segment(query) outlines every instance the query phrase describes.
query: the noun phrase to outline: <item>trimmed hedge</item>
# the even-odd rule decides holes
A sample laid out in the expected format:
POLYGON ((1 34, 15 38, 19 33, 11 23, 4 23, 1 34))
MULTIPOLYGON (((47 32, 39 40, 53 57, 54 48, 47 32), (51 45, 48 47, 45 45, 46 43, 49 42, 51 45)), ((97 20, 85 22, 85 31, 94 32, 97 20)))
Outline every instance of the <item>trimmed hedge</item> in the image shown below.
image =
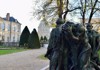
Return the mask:
POLYGON ((24 46, 27 47, 28 43, 29 36, 30 34, 29 30, 27 26, 24 27, 26 28, 24 28, 20 37, 20 41, 19 44, 20 46, 24 46))
POLYGON ((40 48, 40 43, 38 35, 36 29, 33 29, 33 30, 29 37, 28 42, 28 48, 34 49, 32 48, 40 48))

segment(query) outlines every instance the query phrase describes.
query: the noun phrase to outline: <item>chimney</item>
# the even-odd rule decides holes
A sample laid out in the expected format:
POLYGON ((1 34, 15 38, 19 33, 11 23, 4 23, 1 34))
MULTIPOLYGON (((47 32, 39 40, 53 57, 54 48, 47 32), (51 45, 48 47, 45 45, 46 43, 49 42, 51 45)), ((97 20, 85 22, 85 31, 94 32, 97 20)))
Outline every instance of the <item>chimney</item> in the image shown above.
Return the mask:
POLYGON ((7 13, 6 17, 6 21, 7 19, 9 22, 10 17, 10 13, 7 13))

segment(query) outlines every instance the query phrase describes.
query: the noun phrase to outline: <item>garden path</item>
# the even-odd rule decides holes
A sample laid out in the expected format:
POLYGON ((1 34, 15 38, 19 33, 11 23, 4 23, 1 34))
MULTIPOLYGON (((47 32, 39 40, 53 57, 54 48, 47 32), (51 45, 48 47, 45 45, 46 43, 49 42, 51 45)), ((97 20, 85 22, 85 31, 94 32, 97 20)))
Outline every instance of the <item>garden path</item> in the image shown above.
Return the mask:
POLYGON ((41 48, 39 49, 28 50, 26 51, 20 52, 11 54, 3 55, 0 56, 0 70, 39 70, 44 67, 48 65, 49 64, 49 60, 45 60, 38 58, 39 55, 47 53, 46 52, 46 48, 41 48))

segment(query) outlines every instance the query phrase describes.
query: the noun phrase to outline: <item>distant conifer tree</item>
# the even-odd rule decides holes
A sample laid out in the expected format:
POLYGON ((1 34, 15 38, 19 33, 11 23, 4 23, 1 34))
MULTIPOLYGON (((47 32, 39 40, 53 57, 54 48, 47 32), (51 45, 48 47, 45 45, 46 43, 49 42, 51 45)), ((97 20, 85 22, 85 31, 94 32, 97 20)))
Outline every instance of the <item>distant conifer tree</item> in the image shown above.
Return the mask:
POLYGON ((46 36, 44 36, 44 41, 46 42, 48 40, 46 36))
POLYGON ((40 41, 43 40, 43 36, 41 36, 40 41))

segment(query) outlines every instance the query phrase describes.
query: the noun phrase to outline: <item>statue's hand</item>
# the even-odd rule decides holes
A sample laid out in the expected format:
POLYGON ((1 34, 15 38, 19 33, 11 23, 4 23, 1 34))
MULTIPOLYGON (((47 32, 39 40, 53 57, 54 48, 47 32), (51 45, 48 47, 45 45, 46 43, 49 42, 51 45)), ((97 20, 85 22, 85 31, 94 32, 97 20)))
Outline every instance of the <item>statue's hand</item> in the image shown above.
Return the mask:
POLYGON ((67 31, 70 36, 71 37, 73 38, 71 39, 79 40, 78 37, 75 36, 72 31, 72 26, 69 26, 67 31))

